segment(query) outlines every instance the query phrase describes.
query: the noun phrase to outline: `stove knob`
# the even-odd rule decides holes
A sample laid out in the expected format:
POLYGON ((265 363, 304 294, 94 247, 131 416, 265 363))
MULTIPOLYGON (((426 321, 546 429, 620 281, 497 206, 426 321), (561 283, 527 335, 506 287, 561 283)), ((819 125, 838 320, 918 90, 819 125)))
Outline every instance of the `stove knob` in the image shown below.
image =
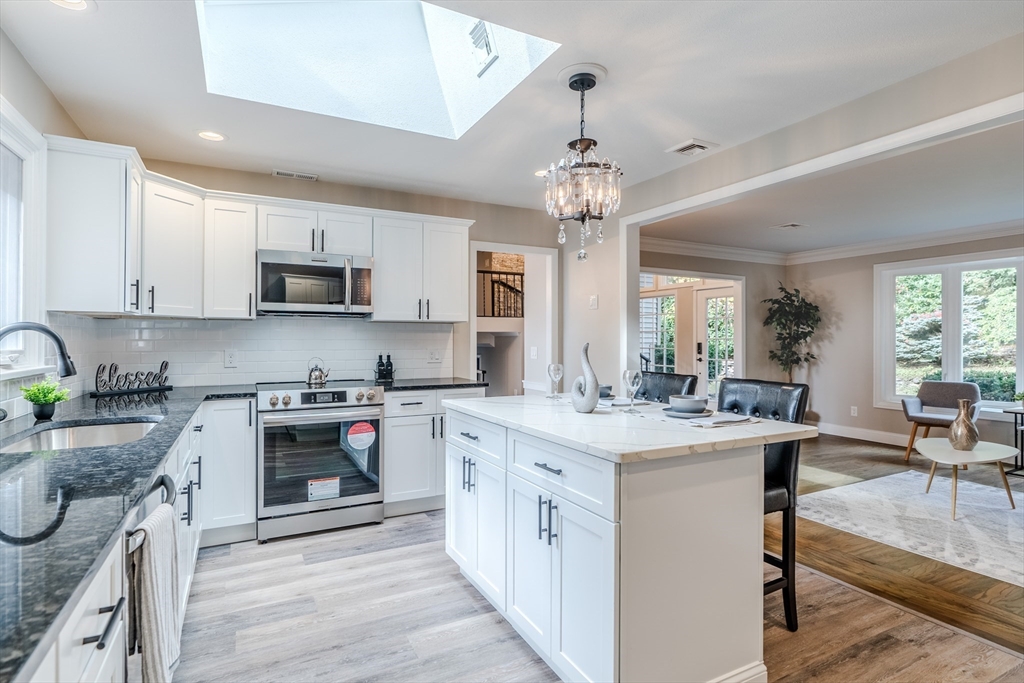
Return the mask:
POLYGON ((282 404, 286 407, 290 406, 292 400, 289 394, 285 394, 282 399, 282 404))
POLYGON ((269 403, 271 407, 275 407, 278 405, 279 401, 277 395, 272 393, 269 399, 269 403))
POLYGON ((364 398, 364 394, 360 389, 356 395, 356 400, 361 402, 364 398))
POLYGON ((368 391, 367 395, 367 399, 371 401, 375 400, 376 396, 376 392, 372 389, 368 391))

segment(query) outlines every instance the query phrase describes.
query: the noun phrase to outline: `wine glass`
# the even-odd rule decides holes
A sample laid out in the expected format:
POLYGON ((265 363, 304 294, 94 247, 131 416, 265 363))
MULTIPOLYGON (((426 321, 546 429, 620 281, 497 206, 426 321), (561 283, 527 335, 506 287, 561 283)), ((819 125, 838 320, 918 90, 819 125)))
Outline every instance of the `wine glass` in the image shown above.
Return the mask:
POLYGON ((638 414, 641 412, 634 408, 634 396, 642 384, 643 380, 643 376, 641 372, 637 370, 626 370, 623 374, 622 379, 630 399, 630 405, 629 409, 623 412, 630 414, 638 414))
POLYGON ((558 398, 558 383, 563 375, 563 364, 552 363, 547 366, 547 373, 552 382, 552 394, 545 398, 557 400, 558 398))

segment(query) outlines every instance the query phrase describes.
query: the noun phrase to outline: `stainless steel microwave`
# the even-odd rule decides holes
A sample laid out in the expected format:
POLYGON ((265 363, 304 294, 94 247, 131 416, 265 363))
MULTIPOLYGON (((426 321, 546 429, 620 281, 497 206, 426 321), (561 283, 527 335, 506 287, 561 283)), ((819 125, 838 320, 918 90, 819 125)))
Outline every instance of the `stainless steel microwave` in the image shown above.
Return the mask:
POLYGON ((258 250, 258 298, 257 313, 261 315, 324 315, 365 316, 372 313, 372 257, 270 250, 258 250))

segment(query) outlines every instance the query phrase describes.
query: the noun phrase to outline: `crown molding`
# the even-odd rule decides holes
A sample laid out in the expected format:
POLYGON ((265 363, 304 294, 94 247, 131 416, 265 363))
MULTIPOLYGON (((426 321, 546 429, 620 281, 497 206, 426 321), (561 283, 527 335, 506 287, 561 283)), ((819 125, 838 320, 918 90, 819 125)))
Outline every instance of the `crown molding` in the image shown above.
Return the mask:
POLYGON ((777 252, 673 240, 640 236, 640 251, 656 252, 744 262, 749 262, 776 265, 786 265, 786 254, 777 252))
POLYGON ((49 150, 86 154, 90 156, 126 160, 138 167, 141 171, 145 171, 145 167, 140 156, 134 147, 125 146, 108 143, 48 134, 44 134, 49 150))
POLYGON ((884 239, 838 247, 797 252, 786 255, 785 265, 795 265, 864 256, 868 255, 951 244, 993 238, 1013 236, 1024 236, 1024 220, 1014 220, 1004 222, 949 230, 923 235, 884 239))

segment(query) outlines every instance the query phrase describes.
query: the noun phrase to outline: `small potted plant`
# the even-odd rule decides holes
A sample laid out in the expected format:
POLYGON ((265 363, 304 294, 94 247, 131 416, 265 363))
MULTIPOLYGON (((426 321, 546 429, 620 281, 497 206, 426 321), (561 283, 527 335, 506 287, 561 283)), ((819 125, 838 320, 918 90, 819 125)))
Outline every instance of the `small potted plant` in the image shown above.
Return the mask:
POLYGON ((60 386, 55 380, 48 378, 40 382, 35 383, 28 387, 20 387, 24 398, 33 404, 33 415, 39 420, 48 420, 53 417, 57 403, 68 400, 70 390, 60 386))
POLYGON ((1013 400, 1018 402, 1021 403, 1021 406, 1024 407, 1024 392, 1019 392, 1014 395, 1013 400))

